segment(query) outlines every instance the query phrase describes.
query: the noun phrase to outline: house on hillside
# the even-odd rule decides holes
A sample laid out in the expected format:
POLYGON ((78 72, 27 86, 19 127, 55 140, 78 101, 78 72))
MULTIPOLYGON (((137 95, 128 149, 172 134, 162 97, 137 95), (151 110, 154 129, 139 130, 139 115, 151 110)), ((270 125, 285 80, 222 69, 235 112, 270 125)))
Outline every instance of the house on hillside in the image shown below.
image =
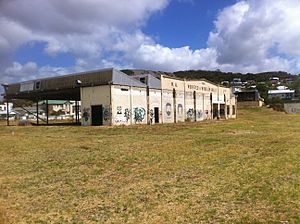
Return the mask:
POLYGON ((49 115, 65 115, 66 117, 73 118, 75 115, 76 108, 75 107, 77 106, 79 111, 80 111, 80 106, 81 104, 79 100, 77 105, 76 105, 75 101, 61 100, 47 100, 49 101, 44 100, 39 102, 40 107, 45 111, 47 111, 47 105, 48 107, 48 111, 49 115))
POLYGON ((235 94, 237 97, 237 105, 239 109, 246 108, 253 108, 262 107, 264 103, 263 99, 261 98, 259 93, 258 90, 244 90, 240 92, 236 92, 235 94))
MULTIPOLYGON (((16 107, 13 109, 16 114, 16 119, 27 120, 32 120, 36 118, 37 114, 37 110, 36 106, 26 106, 24 107, 16 107)), ((38 114, 41 118, 45 118, 45 112, 40 106, 38 110, 38 114)))
POLYGON ((13 110, 13 103, 9 103, 5 102, 0 104, 0 119, 3 120, 7 118, 7 111, 9 114, 9 118, 10 120, 14 120, 15 118, 16 113, 13 110))
POLYGON ((268 80, 270 80, 271 84, 275 85, 280 84, 280 79, 277 77, 272 77, 268 80))
POLYGON ((268 93, 268 98, 271 99, 278 98, 284 100, 293 100, 295 96, 295 90, 285 89, 278 89, 280 90, 276 89, 278 90, 269 90, 268 93))

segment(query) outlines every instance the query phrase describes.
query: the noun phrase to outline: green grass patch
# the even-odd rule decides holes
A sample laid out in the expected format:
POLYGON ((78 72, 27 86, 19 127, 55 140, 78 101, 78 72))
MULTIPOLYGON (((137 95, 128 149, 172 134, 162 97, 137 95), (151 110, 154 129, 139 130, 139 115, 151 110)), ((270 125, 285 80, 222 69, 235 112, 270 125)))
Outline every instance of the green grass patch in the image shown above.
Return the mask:
POLYGON ((236 120, 211 121, 165 125, 118 127, 34 127, 0 126, 0 223, 300 223, 300 116, 281 113, 265 109, 240 110, 236 120))

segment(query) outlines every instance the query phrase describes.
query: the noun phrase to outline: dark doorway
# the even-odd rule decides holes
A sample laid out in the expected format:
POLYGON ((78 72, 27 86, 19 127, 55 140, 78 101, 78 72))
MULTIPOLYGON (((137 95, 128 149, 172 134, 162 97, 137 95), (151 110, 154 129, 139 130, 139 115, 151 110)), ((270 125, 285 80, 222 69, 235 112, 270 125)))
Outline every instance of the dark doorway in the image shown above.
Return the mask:
POLYGON ((221 104, 220 107, 220 117, 222 118, 226 118, 225 107, 226 107, 225 104, 221 104))
POLYGON ((154 113, 155 123, 159 123, 159 108, 158 107, 154 107, 154 113))
POLYGON ((94 126, 98 126, 103 125, 103 110, 102 105, 97 105, 95 106, 91 106, 91 110, 92 124, 94 126))
POLYGON ((213 104, 213 119, 220 117, 219 116, 218 104, 213 104))

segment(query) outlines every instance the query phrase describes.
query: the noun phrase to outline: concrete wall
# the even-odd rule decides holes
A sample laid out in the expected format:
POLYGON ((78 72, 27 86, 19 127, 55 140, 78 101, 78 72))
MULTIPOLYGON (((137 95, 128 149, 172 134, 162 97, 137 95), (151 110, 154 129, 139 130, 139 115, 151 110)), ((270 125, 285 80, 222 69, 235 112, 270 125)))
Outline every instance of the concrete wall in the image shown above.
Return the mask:
POLYGON ((159 123, 162 123, 162 111, 161 102, 162 104, 161 98, 162 100, 161 93, 163 91, 156 89, 150 89, 149 92, 149 115, 150 123, 154 123, 155 119, 154 110, 155 107, 158 107, 159 109, 159 123))
POLYGON ((111 104, 112 110, 112 125, 128 125, 132 124, 132 102, 131 87, 127 86, 120 86, 116 85, 118 86, 112 86, 111 90, 112 96, 112 100, 111 104))
POLYGON ((204 94, 200 92, 196 92, 196 110, 195 108, 196 114, 196 121, 201 121, 205 119, 205 115, 204 102, 204 94))
POLYGON ((148 111, 147 102, 147 92, 146 88, 136 87, 131 87, 132 101, 132 123, 135 124, 147 124, 148 119, 147 115, 148 111))
POLYGON ((237 105, 238 109, 251 108, 255 108, 262 107, 264 102, 259 100, 257 101, 243 101, 237 102, 237 105))
POLYGON ((195 121, 195 109, 194 96, 194 92, 192 91, 186 91, 185 94, 185 110, 186 120, 189 121, 195 121))
POLYGON ((155 108, 158 108, 159 123, 169 123, 189 121, 200 121, 208 119, 212 119, 212 101, 214 104, 214 108, 220 112, 222 110, 225 118, 235 118, 237 114, 232 111, 236 111, 236 100, 229 88, 221 87, 206 81, 188 81, 162 76, 161 81, 162 89, 148 89, 145 87, 137 87, 122 85, 111 85, 81 88, 82 110, 82 119, 83 125, 91 125, 90 113, 91 109, 91 105, 103 105, 103 109, 104 125, 125 125, 155 123, 155 108))
POLYGON ((185 113, 185 95, 184 91, 177 90, 176 93, 176 99, 175 97, 176 105, 175 109, 176 111, 176 122, 184 122, 186 118, 185 113))
POLYGON ((81 88, 81 112, 82 116, 81 121, 83 126, 91 125, 91 106, 96 105, 102 105, 103 107, 103 124, 106 125, 110 125, 111 123, 111 112, 110 103, 111 101, 110 88, 109 84, 104 86, 86 87, 81 88))
POLYGON ((117 85, 112 85, 112 125, 119 125, 142 124, 147 124, 147 95, 146 88, 140 87, 121 86, 117 85))
POLYGON ((173 91, 171 90, 162 90, 162 122, 165 123, 174 123, 174 106, 173 91))
POLYGON ((287 113, 292 114, 300 114, 300 103, 284 103, 284 109, 287 113))

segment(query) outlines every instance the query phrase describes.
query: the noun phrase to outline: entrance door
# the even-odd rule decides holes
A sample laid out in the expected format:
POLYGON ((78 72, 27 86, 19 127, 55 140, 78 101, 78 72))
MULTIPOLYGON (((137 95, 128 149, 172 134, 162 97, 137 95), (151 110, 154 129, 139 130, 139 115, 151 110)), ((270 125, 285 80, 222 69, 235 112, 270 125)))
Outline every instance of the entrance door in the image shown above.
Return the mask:
POLYGON ((94 105, 96 106, 91 106, 91 110, 92 124, 94 126, 98 126, 103 125, 103 110, 102 105, 94 105))
POLYGON ((154 107, 154 113, 155 123, 159 123, 159 108, 158 107, 154 107))
POLYGON ((218 104, 213 104, 213 119, 216 118, 218 118, 219 113, 218 108, 218 104))

